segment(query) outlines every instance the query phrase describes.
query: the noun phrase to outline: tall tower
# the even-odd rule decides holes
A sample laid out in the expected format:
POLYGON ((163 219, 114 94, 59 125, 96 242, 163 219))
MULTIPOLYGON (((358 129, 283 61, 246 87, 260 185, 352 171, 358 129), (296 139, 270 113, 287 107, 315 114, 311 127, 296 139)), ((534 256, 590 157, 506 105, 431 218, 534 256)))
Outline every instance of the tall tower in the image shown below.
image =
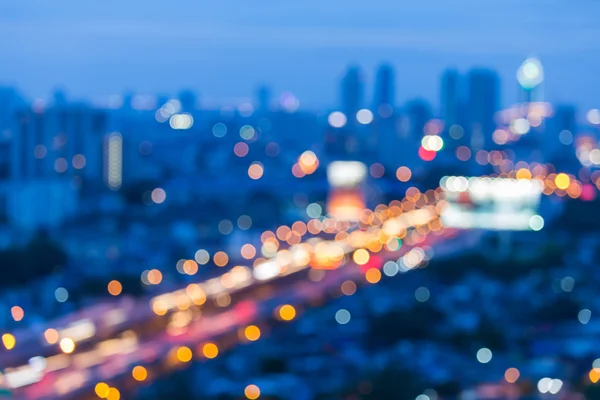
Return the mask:
POLYGON ((396 168, 403 161, 399 150, 402 146, 401 139, 397 133, 396 124, 397 120, 394 114, 395 90, 395 75, 393 67, 389 64, 383 64, 377 69, 374 95, 373 112, 377 117, 373 122, 369 136, 370 144, 376 151, 379 162, 391 167, 396 168))
POLYGON ((472 69, 468 75, 468 124, 467 128, 469 143, 472 150, 478 150, 485 147, 486 141, 489 142, 496 126, 494 118, 495 114, 499 107, 499 77, 495 71, 487 69, 472 69))
POLYGON ((196 107, 196 104, 197 100, 196 95, 193 91, 189 90, 184 90, 182 91, 181 91, 178 97, 181 104, 182 110, 189 113, 195 111, 196 107))
POLYGON ((413 99, 406 104, 406 109, 409 125, 409 134, 411 140, 420 143, 424 134, 425 126, 432 117, 431 109, 429 103, 422 99, 413 99))
POLYGON ((359 67, 355 66, 350 66, 347 71, 341 82, 341 98, 342 110, 349 121, 356 121, 356 114, 362 105, 363 99, 363 85, 364 85, 362 73, 359 67))
POLYGON ((526 103, 543 101, 543 89, 542 85, 544 78, 544 71, 541 62, 536 58, 527 58, 521 65, 517 71, 516 77, 521 89, 520 91, 521 95, 521 101, 526 103))
POLYGON ((563 169, 573 165, 579 165, 575 157, 574 144, 575 138, 578 132, 577 121, 576 117, 577 111, 575 107, 571 105, 563 104, 557 106, 553 116, 548 123, 546 133, 546 137, 543 143, 545 155, 551 157, 554 162, 563 169))
POLYGON ((270 107, 271 99, 271 92, 268 86, 262 85, 256 90, 256 108, 260 111, 264 112, 268 112, 270 107))
POLYGON ((457 70, 453 69, 447 69, 442 76, 441 89, 441 112, 446 128, 450 128, 451 126, 459 123, 460 103, 460 92, 459 88, 460 82, 460 76, 457 70))
POLYGON ((375 109, 380 115, 385 117, 387 110, 393 110, 395 98, 395 76, 393 67, 388 64, 383 64, 378 69, 376 77, 375 97, 374 101, 375 109))
POLYGON ((69 104, 63 107, 58 106, 42 110, 23 109, 17 112, 12 139, 11 161, 11 177, 15 180, 23 181, 33 179, 42 179, 58 177, 73 177, 77 176, 92 182, 99 182, 101 178, 101 169, 102 139, 107 125, 107 118, 104 112, 91 109, 83 105, 69 104))

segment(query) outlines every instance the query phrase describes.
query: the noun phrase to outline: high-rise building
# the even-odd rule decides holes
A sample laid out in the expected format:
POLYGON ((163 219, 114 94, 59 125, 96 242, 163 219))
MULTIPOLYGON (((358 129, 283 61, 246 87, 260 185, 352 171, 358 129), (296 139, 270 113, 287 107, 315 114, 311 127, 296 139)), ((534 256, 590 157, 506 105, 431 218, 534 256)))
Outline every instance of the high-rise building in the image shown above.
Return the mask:
POLYGON ((179 95, 179 100, 181 104, 181 109, 185 112, 190 113, 196 110, 196 105, 197 99, 196 95, 193 91, 189 90, 183 90, 179 95))
POLYGON ((259 111, 266 112, 270 109, 271 99, 271 92, 268 86, 262 85, 257 89, 256 96, 256 102, 257 102, 256 106, 259 111))
POLYGON ((123 140, 122 135, 118 132, 114 132, 105 137, 104 150, 104 161, 103 166, 104 178, 107 185, 111 190, 117 190, 122 186, 123 180, 123 140))
POLYGON ((520 86, 520 93, 521 97, 519 101, 527 103, 543 101, 543 87, 544 73, 542 63, 536 58, 527 58, 521 65, 517 71, 517 80, 520 86))
POLYGON ((408 118, 409 127, 408 130, 411 140, 420 142, 421 139, 425 132, 425 127, 427 123, 432 117, 431 109, 429 103, 421 99, 416 99, 409 101, 406 105, 406 114, 408 118))
POLYGON ((17 109, 24 106, 24 101, 15 89, 11 87, 0 87, 0 137, 6 137, 5 131, 12 127, 14 114, 17 109))
POLYGON ((11 167, 10 175, 13 180, 22 180, 63 176, 78 176, 89 181, 100 181, 102 176, 102 142, 107 122, 105 113, 82 105, 67 105, 62 107, 23 109, 17 112, 14 127, 11 132, 11 167))
POLYGON ((467 106, 468 122, 466 129, 468 136, 469 146, 474 150, 482 149, 490 141, 496 126, 494 117, 499 107, 499 77, 495 71, 487 69, 474 69, 469 72, 468 77, 468 97, 467 106))
POLYGON ((460 88, 460 75, 456 69, 450 69, 445 71, 442 77, 441 90, 441 112, 445 126, 448 130, 453 125, 459 124, 460 107, 461 103, 460 88))
POLYGON ((388 64, 384 64, 379 67, 376 77, 375 97, 374 101, 375 111, 379 112, 380 115, 385 116, 388 108, 393 110, 395 98, 395 81, 394 70, 392 66, 388 64))
POLYGON ((356 113, 361 109, 363 101, 363 87, 364 85, 362 73, 359 67, 355 66, 350 66, 347 71, 341 82, 341 97, 342 111, 346 116, 349 122, 356 121, 356 113))
POLYGON ((551 160, 556 167, 562 171, 567 171, 575 173, 582 166, 577 158, 575 146, 576 139, 578 132, 577 119, 576 117, 577 111, 575 107, 571 105, 560 105, 555 108, 554 114, 548 123, 543 142, 543 148, 546 154, 551 160))

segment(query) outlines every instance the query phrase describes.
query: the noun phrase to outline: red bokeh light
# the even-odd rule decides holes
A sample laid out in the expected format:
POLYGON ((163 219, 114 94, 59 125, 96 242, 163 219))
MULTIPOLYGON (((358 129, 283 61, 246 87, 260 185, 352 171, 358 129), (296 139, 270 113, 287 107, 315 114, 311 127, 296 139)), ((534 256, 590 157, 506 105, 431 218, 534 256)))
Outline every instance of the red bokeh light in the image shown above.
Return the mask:
POLYGON ((436 156, 436 152, 434 151, 427 150, 421 146, 420 148, 419 146, 418 154, 421 159, 425 161, 432 161, 436 156))
POLYGON ((381 269, 383 263, 381 258, 377 255, 371 254, 371 255, 368 262, 360 267, 361 272, 364 273, 373 268, 381 269))
POLYGON ((596 191, 593 185, 589 184, 584 184, 582 188, 581 194, 580 198, 585 201, 591 201, 595 199, 596 195, 596 191))

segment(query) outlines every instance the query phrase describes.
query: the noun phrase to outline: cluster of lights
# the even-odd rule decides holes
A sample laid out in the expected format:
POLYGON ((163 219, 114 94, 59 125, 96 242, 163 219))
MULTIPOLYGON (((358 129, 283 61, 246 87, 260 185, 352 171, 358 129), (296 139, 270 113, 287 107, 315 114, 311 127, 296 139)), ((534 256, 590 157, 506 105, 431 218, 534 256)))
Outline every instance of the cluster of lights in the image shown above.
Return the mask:
MULTIPOLYGON (((415 208, 424 206, 438 198, 436 192, 432 190, 422 194, 415 188, 408 188, 406 200, 393 202, 389 206, 379 205, 374 211, 366 210, 358 223, 362 230, 347 232, 352 226, 348 223, 325 218, 316 209, 318 204, 311 205, 316 218, 307 223, 297 222, 290 228, 282 226, 275 233, 262 235, 263 245, 262 252, 268 259, 256 258, 252 273, 247 267, 239 266, 221 276, 200 284, 191 284, 185 289, 156 297, 151 301, 152 308, 157 315, 164 315, 170 310, 175 310, 166 332, 175 332, 176 325, 186 326, 192 320, 182 314, 192 305, 201 305, 211 296, 217 305, 225 307, 230 304, 230 292, 252 283, 251 279, 263 280, 286 275, 309 266, 311 259, 319 257, 320 249, 329 248, 342 248, 344 257, 354 253, 361 264, 368 266, 374 258, 362 246, 373 252, 377 252, 384 248, 394 251, 400 247, 400 237, 406 237, 407 242, 418 242, 420 236, 439 229, 433 227, 437 213, 415 208), (322 240, 314 238, 305 243, 298 242, 305 233, 317 234, 321 232, 336 233, 335 241, 324 244, 322 240), (290 249, 279 249, 278 240, 294 243, 290 249), (416 231, 407 236, 407 230, 413 224, 421 224, 416 231), (277 273, 265 274, 269 270, 277 273), (427 226, 426 230, 420 229, 427 226)), ((195 260, 184 260, 181 267, 184 273, 194 273, 198 264, 208 262, 209 254, 201 249, 195 254, 195 260)), ((284 321, 294 320, 297 310, 288 304, 278 307, 275 311, 276 317, 284 321)), ((143 272, 142 279, 145 284, 160 284, 163 275, 157 269, 143 272)), ((378 268, 370 267, 365 271, 365 281, 374 284, 382 278, 378 268)), ((191 349, 184 347, 174 350, 174 355, 181 362, 188 362, 192 359, 191 349)), ((75 350, 75 341, 64 336, 59 345, 62 351, 68 355, 75 350)), ((252 325, 244 329, 244 336, 249 342, 260 338, 260 329, 252 325)), ((143 382, 149 374, 143 366, 135 366, 131 372, 135 380, 143 382)), ((341 310, 335 315, 339 324, 349 323, 350 315, 347 310, 341 310)), ((108 286, 109 293, 119 295, 123 287, 118 281, 111 281, 108 286)), ((208 343, 201 351, 206 358, 215 358, 219 348, 212 349, 208 343)), ((347 280, 341 288, 348 296, 356 292, 356 285, 347 280)), ((214 255, 215 265, 225 265, 221 259, 228 257, 225 253, 219 252, 214 255)), ((44 334, 55 344, 59 339, 59 335, 48 331, 44 334)), ((257 253, 253 246, 249 245, 244 249, 254 249, 246 258, 251 260, 257 253)), ((10 346, 10 336, 5 336, 2 341, 10 346)), ((116 389, 110 388, 114 398, 116 389)), ((412 258, 410 251, 405 257, 412 258)))
POLYGON ((117 190, 121 187, 122 183, 123 157, 123 140, 121 134, 118 132, 114 132, 109 135, 107 139, 107 145, 108 149, 107 153, 108 163, 108 169, 106 173, 107 184, 111 190, 117 190))
POLYGON ((538 391, 543 394, 555 394, 559 393, 563 386, 563 382, 559 379, 555 379, 544 377, 538 381, 537 386, 538 391))
POLYGON ((175 130, 185 130, 189 129, 193 126, 194 120, 191 114, 187 113, 183 113, 179 114, 175 114, 170 117, 169 122, 170 127, 175 130))
POLYGON ((107 384, 103 382, 98 382, 100 383, 96 384, 94 389, 96 394, 100 399, 113 400, 120 400, 121 396, 120 392, 116 387, 111 387, 107 384))
POLYGON ((155 118, 157 122, 163 123, 167 121, 174 115, 180 112, 182 108, 181 102, 176 99, 171 99, 157 110, 155 114, 155 118))
POLYGON ((314 152, 308 150, 303 152, 296 163, 293 165, 292 170, 293 175, 298 178, 313 174, 317 169, 319 165, 319 160, 314 152))
POLYGON ((421 144, 424 149, 428 151, 438 152, 442 149, 444 144, 443 140, 440 136, 436 135, 425 135, 422 139, 421 144))
MULTIPOLYGON (((463 193, 468 191, 474 197, 479 200, 485 200, 489 198, 519 198, 526 197, 534 199, 540 196, 543 190, 542 183, 537 180, 515 179, 505 178, 471 177, 467 178, 463 176, 445 176, 440 181, 440 185, 442 189, 450 193, 455 192, 463 193)), ((562 186, 565 184, 562 179, 558 179, 562 186)), ((565 186, 569 186, 568 181, 565 186)))

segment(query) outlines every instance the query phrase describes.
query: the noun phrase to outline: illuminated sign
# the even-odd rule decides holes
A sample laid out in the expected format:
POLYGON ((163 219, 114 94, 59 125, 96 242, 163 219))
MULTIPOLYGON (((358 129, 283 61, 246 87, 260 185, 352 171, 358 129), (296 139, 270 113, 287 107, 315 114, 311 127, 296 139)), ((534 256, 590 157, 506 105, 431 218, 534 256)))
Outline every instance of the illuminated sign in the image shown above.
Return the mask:
POLYGON ((358 221, 366 206, 363 193, 360 187, 365 180, 367 175, 367 168, 365 164, 357 161, 343 162, 345 161, 337 161, 329 164, 327 170, 327 175, 331 190, 328 199, 327 208, 328 214, 336 220, 347 221, 358 221))
POLYGON ((472 228, 477 228, 493 230, 539 230, 543 225, 543 220, 537 215, 542 189, 542 183, 536 180, 497 178, 472 178, 450 176, 442 178, 440 185, 445 193, 448 204, 441 214, 444 225, 450 227, 467 229, 472 228))
POLYGON ((327 175, 330 186, 337 188, 354 188, 363 183, 367 175, 367 168, 365 164, 355 161, 346 162, 342 161, 336 161, 329 164, 327 168, 327 175))

